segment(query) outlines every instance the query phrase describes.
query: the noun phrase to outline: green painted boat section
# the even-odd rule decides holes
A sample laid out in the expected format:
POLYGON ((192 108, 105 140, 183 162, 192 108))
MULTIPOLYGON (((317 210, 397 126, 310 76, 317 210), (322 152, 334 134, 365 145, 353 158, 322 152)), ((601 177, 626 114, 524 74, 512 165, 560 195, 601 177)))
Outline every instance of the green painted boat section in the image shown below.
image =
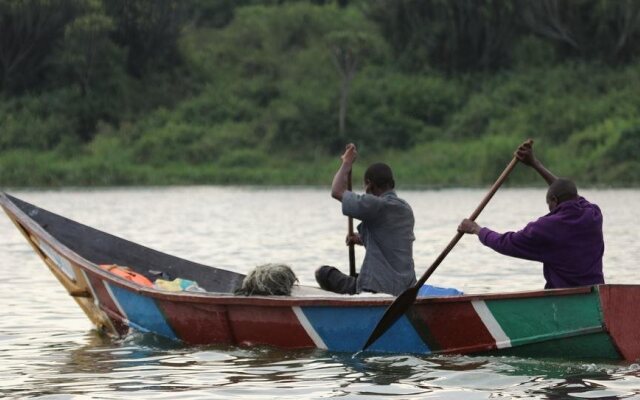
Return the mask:
POLYGON ((602 330, 603 321, 598 292, 593 291, 589 293, 569 295, 547 296, 527 298, 498 299, 485 301, 488 308, 505 333, 510 339, 512 347, 574 336, 585 335, 602 330))
POLYGON ((583 335, 556 339, 548 341, 527 344, 519 346, 491 351, 484 354, 491 355, 527 357, 539 358, 537 357, 551 358, 574 359, 620 359, 622 358, 611 341, 610 336, 604 332, 600 332, 583 335))

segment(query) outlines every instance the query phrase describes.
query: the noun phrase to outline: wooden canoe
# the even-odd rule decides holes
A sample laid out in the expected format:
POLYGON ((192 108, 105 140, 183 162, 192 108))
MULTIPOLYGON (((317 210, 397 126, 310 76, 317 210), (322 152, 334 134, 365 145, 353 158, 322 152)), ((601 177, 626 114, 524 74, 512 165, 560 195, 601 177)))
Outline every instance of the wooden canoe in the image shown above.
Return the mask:
MULTIPOLYGON (((78 223, 3 193, 0 197, 0 205, 48 267, 99 330, 109 335, 122 336, 133 330, 152 333, 190 344, 267 345, 285 348, 319 348, 333 351, 356 352, 361 348, 385 310, 394 301, 392 296, 337 295, 311 287, 298 287, 292 296, 237 296, 233 294, 245 275, 195 263, 156 251, 78 223), (160 271, 172 276, 196 281, 206 292, 174 292, 138 285, 102 269, 99 264, 115 264, 127 266, 150 278, 150 270, 160 271)), ((449 297, 419 297, 414 305, 368 351, 428 354, 501 354, 522 356, 637 360, 640 356, 640 285, 606 285, 592 287, 493 294, 465 295, 449 297)))

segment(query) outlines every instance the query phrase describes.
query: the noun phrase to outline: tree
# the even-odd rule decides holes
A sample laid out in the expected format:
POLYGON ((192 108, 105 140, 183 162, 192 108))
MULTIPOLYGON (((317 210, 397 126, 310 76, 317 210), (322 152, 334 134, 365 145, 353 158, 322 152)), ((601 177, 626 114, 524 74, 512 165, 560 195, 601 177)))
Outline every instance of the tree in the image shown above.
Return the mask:
POLYGON ((399 61, 406 69, 418 71, 434 67, 449 73, 478 70, 492 71, 509 65, 511 47, 517 28, 516 7, 513 0, 373 0, 366 6, 366 13, 380 28, 385 38, 389 41, 399 61))
POLYGON ((116 121, 120 118, 123 107, 122 97, 123 95, 122 84, 125 80, 123 51, 110 38, 114 25, 113 21, 105 15, 101 0, 87 0, 84 14, 77 17, 65 27, 64 35, 53 57, 59 83, 69 87, 76 84, 80 91, 70 91, 72 99, 66 109, 72 113, 76 122, 76 132, 79 138, 85 142, 91 140, 95 133, 95 127, 99 120, 116 121))
POLYGON ((41 79, 49 58, 55 47, 55 43, 64 35, 65 26, 80 13, 84 2, 83 0, 0 0, 0 89, 17 91, 37 85, 41 79))
POLYGON ((108 38, 114 26, 113 21, 105 15, 101 3, 96 0, 89 0, 87 13, 76 18, 65 27, 64 38, 57 58, 63 69, 69 70, 80 87, 82 96, 86 97, 91 90, 96 76, 102 72, 103 76, 110 73, 114 66, 112 61, 113 55, 119 51, 113 42, 108 38))
POLYGON ((370 48, 370 39, 366 34, 346 31, 338 31, 330 34, 327 39, 331 52, 333 62, 340 75, 341 81, 340 86, 339 109, 339 134, 344 140, 349 93, 352 80, 354 79, 359 66, 370 48))
POLYGON ((520 15, 525 25, 536 34, 555 43, 560 52, 566 56, 574 56, 586 58, 598 58, 612 63, 627 62, 640 50, 640 2, 636 0, 618 0, 614 1, 596 0, 520 0, 520 15))
POLYGON ((115 29, 113 35, 114 41, 121 46, 127 48, 127 69, 130 74, 138 78, 142 77, 152 63, 156 69, 161 68, 170 69, 181 61, 178 49, 178 42, 186 16, 186 2, 178 0, 110 0, 104 2, 107 14, 115 22, 115 29))

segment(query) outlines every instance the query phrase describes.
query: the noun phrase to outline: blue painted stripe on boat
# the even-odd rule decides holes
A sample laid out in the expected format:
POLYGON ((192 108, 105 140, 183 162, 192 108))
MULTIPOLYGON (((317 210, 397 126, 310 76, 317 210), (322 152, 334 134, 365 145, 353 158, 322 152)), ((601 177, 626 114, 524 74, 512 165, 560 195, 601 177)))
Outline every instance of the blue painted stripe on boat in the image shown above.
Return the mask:
MULTIPOLYGON (((338 307, 322 306, 316 307, 309 306, 301 308, 307 318, 317 333, 322 339, 329 350, 354 352, 360 350, 384 313, 386 307, 338 307)), ((387 352, 406 352, 427 354, 431 352, 405 315, 383 334, 370 348, 372 351, 387 352)))
POLYGON ((172 339, 178 339, 174 332, 167 322, 165 317, 157 306, 154 300, 125 289, 116 285, 109 285, 112 293, 116 298, 117 303, 126 315, 131 327, 144 332, 151 332, 172 339))

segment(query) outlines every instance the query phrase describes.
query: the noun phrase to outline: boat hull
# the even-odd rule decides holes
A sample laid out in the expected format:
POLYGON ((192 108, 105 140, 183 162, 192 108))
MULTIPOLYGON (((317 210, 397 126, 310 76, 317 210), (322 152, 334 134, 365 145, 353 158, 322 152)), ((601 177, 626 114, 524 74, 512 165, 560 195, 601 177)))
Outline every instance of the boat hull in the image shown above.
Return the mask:
MULTIPOLYGON (((316 348, 345 352, 355 352, 360 350, 393 298, 389 297, 335 296, 292 297, 286 296, 235 296, 230 293, 212 293, 170 292, 137 285, 101 269, 93 262, 65 246, 2 194, 0 202, 8 215, 45 263, 99 330, 114 336, 126 335, 132 330, 147 332, 191 344, 217 344, 247 346, 266 345, 293 349, 316 348)), ((640 285, 600 285, 592 287, 497 294, 470 295, 436 298, 420 298, 368 351, 394 353, 439 354, 497 354, 542 357, 616 359, 637 360, 640 356, 640 311, 640 285)))

